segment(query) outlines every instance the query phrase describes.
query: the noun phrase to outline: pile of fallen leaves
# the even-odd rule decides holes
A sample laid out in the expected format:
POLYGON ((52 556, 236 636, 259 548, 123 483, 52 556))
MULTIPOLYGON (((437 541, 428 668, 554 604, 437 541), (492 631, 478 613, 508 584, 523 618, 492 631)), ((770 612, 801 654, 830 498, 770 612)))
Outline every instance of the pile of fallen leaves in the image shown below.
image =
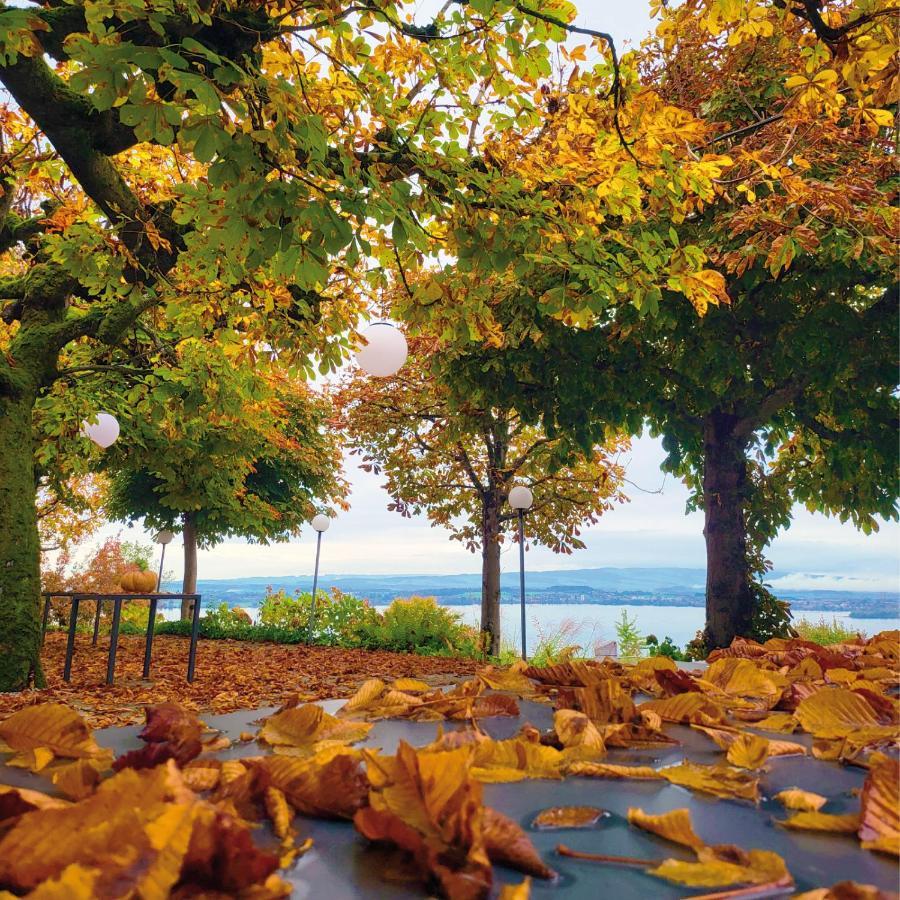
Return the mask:
POLYGON ((363 680, 373 676, 459 676, 474 673, 478 663, 463 659, 427 657, 389 652, 218 640, 199 640, 195 682, 185 681, 189 640, 171 635, 154 638, 151 680, 142 680, 144 637, 121 636, 117 650, 115 685, 105 685, 109 638, 103 636, 94 648, 89 634, 77 635, 71 683, 61 680, 67 634, 49 631, 41 656, 48 688, 0 695, 0 717, 30 704, 57 701, 76 708, 93 727, 141 723, 145 705, 174 701, 192 710, 219 713, 264 706, 277 706, 298 693, 308 701, 349 696, 363 680))
MULTIPOLYGON (((362 837, 400 850, 424 884, 451 898, 485 898, 491 893, 495 863, 516 869, 528 877, 500 894, 507 899, 528 897, 530 880, 556 877, 519 824, 483 803, 483 783, 571 777, 644 779, 749 803, 758 802, 760 772, 777 757, 807 755, 868 769, 856 812, 828 813, 829 797, 793 788, 776 795, 789 814, 777 820, 779 827, 854 834, 864 850, 900 856, 900 779, 897 687, 900 631, 871 639, 826 648, 801 640, 743 641, 712 655, 704 672, 682 672, 666 657, 643 660, 634 666, 576 661, 545 667, 488 668, 447 691, 410 677, 367 680, 335 716, 295 696, 240 740, 272 751, 223 761, 213 755, 229 742, 206 732, 194 714, 171 702, 149 706, 140 748, 113 760, 76 712, 55 702, 24 708, 0 722, 0 737, 13 755, 7 763, 45 775, 65 798, 0 785, 0 887, 36 898, 70 897, 231 895, 256 900, 287 895, 291 889, 279 874, 312 845, 296 837, 295 816, 351 820, 362 837), (689 761, 661 768, 606 762, 609 749, 672 746, 671 723, 694 728, 722 753, 712 766, 689 761), (381 717, 440 723, 435 741, 417 749, 402 741, 393 755, 354 747, 381 717), (545 734, 527 724, 512 739, 494 740, 479 727, 480 719, 518 715, 520 698, 554 704, 553 728, 545 734), (803 742, 789 739, 795 731, 809 735, 803 742)), ((696 833, 686 808, 653 815, 633 807, 628 823, 673 843, 679 854, 662 859, 620 857, 557 846, 557 855, 605 864, 635 866, 655 877, 691 888, 718 888, 715 898, 790 892, 794 880, 779 853, 712 843, 696 833)), ((540 829, 586 827, 604 813, 594 807, 558 807, 542 811, 531 824, 540 829)), ((808 900, 881 897, 876 888, 846 884, 803 894, 808 900)))

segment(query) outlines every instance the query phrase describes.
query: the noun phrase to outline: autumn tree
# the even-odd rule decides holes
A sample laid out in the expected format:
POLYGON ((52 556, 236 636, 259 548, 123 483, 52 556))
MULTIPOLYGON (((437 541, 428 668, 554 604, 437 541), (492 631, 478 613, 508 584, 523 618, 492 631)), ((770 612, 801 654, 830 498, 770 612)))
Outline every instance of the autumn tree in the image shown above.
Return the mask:
MULTIPOLYGON (((794 501, 852 522, 865 530, 877 528, 878 517, 896 518, 897 320, 894 120, 888 106, 897 102, 896 48, 884 41, 882 18, 864 16, 855 32, 849 11, 836 15, 821 37, 821 20, 755 4, 754 31, 742 16, 721 21, 726 41, 703 15, 716 4, 687 2, 665 14, 656 37, 635 62, 647 93, 692 117, 697 132, 687 135, 687 151, 699 158, 710 149, 728 156, 728 177, 715 180, 710 198, 663 218, 650 202, 644 203, 642 230, 653 224, 678 246, 702 248, 724 290, 719 304, 687 306, 678 280, 618 299, 586 291, 581 273, 548 260, 525 283, 508 271, 493 280, 492 346, 456 360, 450 370, 474 396, 513 398, 528 420, 577 430, 585 443, 611 421, 636 434, 648 421, 668 451, 667 467, 685 478, 704 514, 707 551, 707 645, 718 648, 761 627, 785 625, 759 580, 766 568, 763 551, 780 528, 788 526, 794 501)), ((577 91, 561 100, 564 120, 588 101, 577 91)), ((629 149, 639 162, 655 150, 636 133, 629 149)), ((473 275, 466 270, 457 277, 462 292, 473 275)), ((593 239, 602 244, 606 232, 600 226, 593 239)), ((424 308, 423 318, 447 315, 424 308)))
POLYGON ((39 677, 39 547, 36 529, 33 408, 63 369, 81 369, 94 348, 120 347, 152 317, 166 317, 201 337, 213 336, 237 349, 235 365, 262 339, 303 371, 312 371, 311 355, 326 370, 340 361, 361 289, 378 284, 398 248, 426 248, 433 242, 428 226, 458 190, 484 175, 460 143, 483 115, 504 131, 520 116, 538 117, 526 96, 547 65, 550 44, 568 34, 521 3, 476 3, 445 8, 432 23, 411 23, 406 2, 341 4, 320 0, 289 9, 270 3, 188 1, 178 6, 117 0, 99 5, 85 1, 20 7, 0 3, 0 80, 14 102, 2 107, 0 231, 2 321, 0 364, 0 689, 16 689, 39 677))
POLYGON ((516 514, 505 504, 511 487, 522 483, 533 491, 534 504, 528 514, 528 539, 563 554, 584 547, 579 531, 624 499, 621 491, 623 472, 616 458, 628 443, 614 436, 584 453, 572 450, 562 437, 551 438, 539 428, 526 424, 513 407, 499 399, 494 405, 479 405, 456 393, 434 374, 436 341, 420 338, 412 342, 410 357, 400 372, 390 378, 370 378, 357 371, 346 378, 334 395, 346 448, 361 459, 362 469, 383 476, 391 501, 388 507, 407 517, 424 512, 433 525, 449 529, 451 536, 482 556, 481 630, 486 636, 487 649, 496 655, 500 648, 500 552, 516 514))

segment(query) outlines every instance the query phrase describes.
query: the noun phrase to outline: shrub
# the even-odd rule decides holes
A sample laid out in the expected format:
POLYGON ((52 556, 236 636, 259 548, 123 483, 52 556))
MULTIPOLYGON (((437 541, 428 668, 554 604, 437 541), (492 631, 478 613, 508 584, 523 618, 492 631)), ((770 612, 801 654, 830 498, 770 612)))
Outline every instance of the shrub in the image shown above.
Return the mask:
POLYGON ((648 635, 645 641, 646 646, 650 656, 664 656, 677 661, 682 661, 687 658, 684 654, 669 636, 665 637, 661 644, 654 635, 648 635))
POLYGON ((205 621, 208 628, 219 628, 225 630, 237 627, 252 625, 252 621, 249 615, 244 609, 237 607, 231 608, 223 601, 216 607, 210 610, 201 618, 201 622, 205 621))
POLYGON ((835 644, 854 640, 862 634, 862 632, 848 628, 834 616, 829 624, 823 615, 816 622, 802 618, 795 622, 794 629, 800 638, 823 645, 835 644))
POLYGON ((372 649, 377 648, 402 652, 414 652, 432 655, 444 653, 474 656, 478 654, 478 634, 476 629, 463 625, 458 614, 438 605, 434 597, 415 597, 395 599, 381 616, 376 612, 373 620, 364 623, 355 630, 361 646, 372 649))
POLYGON ((530 664, 541 667, 567 662, 574 657, 582 656, 582 646, 573 642, 574 636, 578 633, 581 626, 572 619, 566 619, 561 622, 551 631, 544 631, 537 619, 533 621, 534 630, 538 636, 538 641, 529 657, 530 664))
MULTIPOLYGON (((360 633, 377 621, 378 615, 368 602, 333 587, 330 594, 317 590, 314 634, 310 635, 313 642, 346 647, 360 647, 360 633)), ((308 631, 312 615, 312 593, 306 592, 291 596, 283 591, 275 592, 268 591, 260 610, 260 624, 269 627, 308 631)))
POLYGON ((755 581, 751 586, 754 604, 754 610, 749 637, 761 643, 773 638, 786 638, 791 637, 795 630, 791 626, 792 616, 789 603, 780 600, 770 591, 766 585, 755 581))
POLYGON ((636 618, 629 618, 627 611, 623 608, 615 624, 617 639, 617 649, 619 658, 635 658, 641 655, 645 646, 644 640, 637 627, 636 618))

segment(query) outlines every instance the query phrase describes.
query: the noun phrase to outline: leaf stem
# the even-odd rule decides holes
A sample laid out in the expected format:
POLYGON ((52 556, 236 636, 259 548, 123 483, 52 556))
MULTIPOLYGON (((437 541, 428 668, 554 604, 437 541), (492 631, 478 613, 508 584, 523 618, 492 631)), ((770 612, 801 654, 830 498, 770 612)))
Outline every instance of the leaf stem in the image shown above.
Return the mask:
POLYGON ((555 849, 558 854, 568 857, 604 863, 646 868, 657 867, 662 863, 658 860, 650 860, 631 857, 600 854, 574 850, 560 843, 555 849))

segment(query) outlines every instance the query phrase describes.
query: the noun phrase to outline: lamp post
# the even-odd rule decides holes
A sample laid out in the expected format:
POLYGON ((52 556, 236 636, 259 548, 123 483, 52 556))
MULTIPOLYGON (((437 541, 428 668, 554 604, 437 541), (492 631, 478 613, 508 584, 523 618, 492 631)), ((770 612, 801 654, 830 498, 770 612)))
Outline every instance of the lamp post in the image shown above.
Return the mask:
POLYGON ((408 346, 404 333, 388 321, 380 321, 372 324, 362 333, 365 343, 356 353, 357 364, 368 374, 377 377, 387 377, 395 374, 405 363, 408 353, 408 346))
POLYGON ((161 554, 157 582, 156 591, 160 593, 166 547, 174 538, 173 532, 166 530, 162 530, 154 536, 154 542, 161 545, 161 554))
POLYGON ((317 543, 312 594, 311 611, 309 629, 309 638, 311 641, 314 632, 316 604, 316 595, 322 534, 327 530, 330 524, 330 518, 323 514, 318 514, 312 519, 311 524, 314 529, 317 533, 317 543))
POLYGON ((518 518, 520 557, 520 598, 522 659, 526 660, 527 656, 526 649, 526 622, 525 599, 525 561, 524 554, 525 550, 524 531, 524 512, 533 505, 533 496, 531 490, 524 486, 519 485, 512 488, 508 497, 509 505, 516 510, 518 518))

